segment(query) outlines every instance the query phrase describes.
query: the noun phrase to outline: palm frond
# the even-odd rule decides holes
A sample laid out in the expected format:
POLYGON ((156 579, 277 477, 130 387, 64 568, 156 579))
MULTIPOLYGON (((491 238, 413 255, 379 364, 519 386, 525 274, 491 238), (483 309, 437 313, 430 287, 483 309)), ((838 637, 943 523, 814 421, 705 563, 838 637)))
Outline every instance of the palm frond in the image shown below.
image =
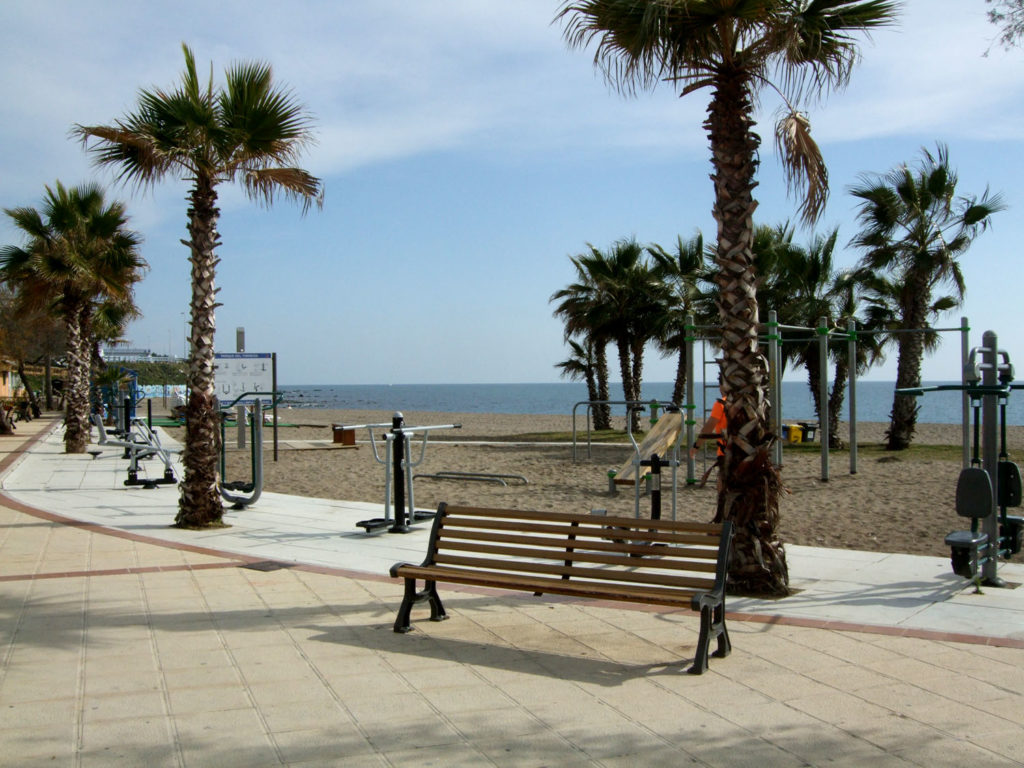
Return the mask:
POLYGON ((315 203, 319 209, 323 206, 324 192, 321 180, 301 168, 286 168, 272 167, 244 171, 243 184, 247 193, 251 198, 262 201, 269 205, 273 202, 274 196, 279 192, 292 199, 300 202, 304 213, 315 203))
POLYGON ((810 122, 803 113, 791 110, 778 121, 775 132, 776 144, 780 154, 787 187, 790 191, 803 191, 799 212, 802 220, 809 225, 818 220, 823 212, 828 198, 828 172, 819 148, 810 133, 810 122))

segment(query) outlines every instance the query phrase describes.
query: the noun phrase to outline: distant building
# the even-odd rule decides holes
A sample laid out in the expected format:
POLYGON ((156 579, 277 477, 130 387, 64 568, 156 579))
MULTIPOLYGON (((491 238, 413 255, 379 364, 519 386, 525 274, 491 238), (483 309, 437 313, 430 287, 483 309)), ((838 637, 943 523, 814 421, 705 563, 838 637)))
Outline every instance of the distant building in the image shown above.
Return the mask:
POLYGON ((176 362, 181 359, 165 354, 155 353, 149 349, 117 345, 100 348, 100 354, 104 361, 109 362, 176 362))

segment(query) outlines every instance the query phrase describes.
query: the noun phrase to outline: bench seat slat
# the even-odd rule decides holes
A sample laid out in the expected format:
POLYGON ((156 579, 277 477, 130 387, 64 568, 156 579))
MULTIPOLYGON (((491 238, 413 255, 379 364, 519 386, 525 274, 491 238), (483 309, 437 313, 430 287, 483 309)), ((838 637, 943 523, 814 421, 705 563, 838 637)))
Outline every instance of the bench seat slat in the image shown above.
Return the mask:
POLYGON ((590 537, 606 540, 626 537, 677 544, 694 544, 718 548, 718 534, 700 531, 694 532, 680 532, 655 529, 649 527, 650 521, 630 520, 628 525, 619 525, 611 526, 604 523, 604 518, 583 521, 571 528, 567 525, 544 523, 523 523, 506 520, 487 520, 467 518, 450 517, 444 521, 442 532, 458 530, 507 531, 558 536, 570 531, 578 538, 590 537))
POLYGON ((573 547, 576 542, 566 541, 563 548, 555 549, 545 546, 517 546, 493 545, 475 541, 467 542, 448 540, 444 549, 451 551, 564 562, 583 563, 597 563, 627 567, 638 567, 641 563, 631 553, 643 555, 643 567, 671 570, 714 573, 716 566, 715 561, 682 559, 682 553, 674 552, 668 547, 633 546, 608 551, 619 554, 605 554, 593 551, 586 547, 577 546, 571 551, 567 551, 566 547, 573 547))
MULTIPOLYGON (((462 516, 476 516, 492 519, 502 518, 556 522, 572 522, 580 520, 581 514, 469 507, 451 505, 449 508, 453 517, 462 516)), ((588 519, 607 525, 634 526, 640 524, 654 528, 701 531, 716 534, 721 531, 721 525, 716 523, 702 523, 686 521, 639 519, 630 517, 610 516, 587 516, 588 519)))
POLYGON ((660 589, 649 587, 545 578, 540 576, 526 577, 518 574, 484 573, 468 570, 435 566, 424 568, 420 566, 406 566, 395 572, 397 576, 489 587, 584 597, 612 599, 690 608, 691 598, 701 590, 660 589))
POLYGON ((458 540, 551 545, 555 547, 573 546, 595 551, 622 551, 623 542, 663 543, 672 545, 666 549, 672 554, 685 553, 687 557, 703 558, 715 560, 718 554, 718 539, 711 540, 706 537, 694 542, 652 537, 647 531, 614 531, 604 530, 599 534, 591 534, 583 528, 583 536, 574 528, 562 527, 556 535, 546 536, 527 532, 519 533, 498 532, 486 529, 472 530, 443 526, 439 531, 439 537, 447 541, 458 540))
POLYGON ((709 590, 715 585, 713 577, 692 577, 663 574, 652 571, 635 572, 623 569, 609 568, 589 568, 509 559, 505 560, 465 557, 441 553, 435 559, 436 564, 448 566, 453 565, 468 568, 513 573, 525 573, 550 574, 585 580, 592 580, 646 583, 655 583, 660 585, 709 590))

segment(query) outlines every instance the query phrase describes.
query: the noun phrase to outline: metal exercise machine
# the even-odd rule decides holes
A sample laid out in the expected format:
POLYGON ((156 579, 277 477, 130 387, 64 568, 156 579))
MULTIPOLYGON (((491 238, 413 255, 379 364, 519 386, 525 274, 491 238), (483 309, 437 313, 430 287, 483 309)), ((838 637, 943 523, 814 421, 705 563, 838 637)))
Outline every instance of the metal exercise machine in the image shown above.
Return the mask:
POLYGON ((1021 506, 1021 474, 1017 465, 1009 460, 1006 442, 1006 407, 1011 390, 1024 387, 1012 384, 1014 372, 1007 353, 999 348, 996 334, 988 330, 983 336, 982 346, 971 349, 964 371, 964 385, 944 385, 896 390, 900 394, 918 396, 930 391, 954 390, 963 392, 970 400, 973 413, 973 449, 970 464, 960 472, 956 489, 956 513, 971 520, 971 529, 951 532, 944 540, 951 549, 951 562, 954 573, 984 586, 1005 587, 1006 583, 998 574, 998 562, 1020 552, 1024 530, 1024 517, 1008 515, 1007 508, 1021 506))
POLYGON ((116 439, 109 437, 101 415, 95 412, 90 418, 98 433, 98 445, 103 446, 112 446, 124 449, 124 458, 129 458, 128 477, 123 484, 127 486, 141 486, 150 489, 166 484, 177 484, 177 479, 174 474, 169 453, 163 448, 158 434, 142 419, 130 419, 123 439, 116 439), (140 479, 138 475, 139 461, 154 456, 158 457, 164 465, 163 477, 140 479))
MULTIPOLYGON (((230 482, 226 480, 226 417, 228 411, 222 411, 221 430, 221 476, 220 491, 222 498, 231 503, 234 510, 242 509, 255 503, 261 496, 263 485, 263 438, 264 404, 260 398, 256 398, 251 407, 251 415, 249 419, 250 435, 250 455, 251 481, 238 480, 230 482)), ((236 400, 261 393, 248 392, 239 396, 236 400)), ((273 397, 276 393, 262 393, 273 397)), ((243 405, 242 414, 247 409, 243 405)), ((272 408, 272 403, 265 407, 272 408)))
POLYGON ((391 423, 383 423, 356 425, 339 425, 339 429, 368 429, 375 460, 384 466, 385 493, 384 506, 384 517, 360 521, 355 524, 369 533, 384 528, 390 533, 409 533, 411 523, 433 518, 436 512, 415 510, 412 469, 423 462, 430 431, 462 428, 460 423, 406 427, 402 412, 396 412, 393 416, 391 423), (418 434, 422 434, 419 458, 413 463, 411 456, 411 440, 418 434), (390 432, 383 433, 385 444, 383 459, 380 454, 374 430, 390 428, 390 432), (392 486, 394 493, 394 516, 392 519, 392 486))

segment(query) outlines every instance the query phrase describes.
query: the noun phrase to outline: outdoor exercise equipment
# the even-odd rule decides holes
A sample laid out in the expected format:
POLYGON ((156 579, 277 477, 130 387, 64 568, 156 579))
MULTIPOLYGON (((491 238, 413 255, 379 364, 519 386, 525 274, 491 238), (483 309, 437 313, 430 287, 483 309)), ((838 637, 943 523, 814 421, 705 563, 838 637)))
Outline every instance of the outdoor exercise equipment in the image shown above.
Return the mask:
MULTIPOLYGON (((229 410, 221 411, 221 476, 220 491, 222 498, 231 503, 234 510, 242 509, 255 503, 261 496, 263 485, 263 445, 264 401, 257 396, 250 406, 243 406, 243 417, 246 409, 251 408, 251 416, 248 420, 250 431, 250 456, 251 480, 226 481, 226 423, 229 410)), ((242 397, 249 397, 260 393, 248 392, 240 396, 236 401, 242 397)), ((277 393, 262 393, 271 396, 277 393)), ((273 407, 268 403, 265 408, 273 407)), ((230 408, 233 403, 226 407, 230 408)))
POLYGON ((529 484, 526 476, 515 474, 507 474, 443 470, 433 473, 414 475, 414 479, 427 479, 446 480, 469 481, 494 482, 506 487, 509 481, 516 481, 524 485, 529 484))
POLYGON ((430 431, 462 428, 460 423, 407 427, 402 412, 395 412, 390 423, 383 423, 356 425, 338 425, 338 429, 353 430, 367 428, 375 460, 384 466, 385 494, 383 518, 374 518, 357 522, 357 526, 369 533, 384 528, 390 533, 409 533, 411 523, 433 518, 437 512, 415 510, 412 469, 423 462, 430 431), (418 434, 422 434, 419 458, 413 463, 411 456, 411 440, 418 434), (390 431, 383 434, 385 446, 383 459, 379 452, 374 430, 390 427, 390 431), (392 518, 392 486, 394 491, 394 515, 392 518))
POLYGON ((124 448, 124 458, 130 459, 127 471, 128 477, 124 482, 124 486, 142 486, 150 490, 164 484, 176 484, 177 480, 174 474, 169 454, 162 446, 158 433, 154 430, 142 419, 134 419, 129 422, 128 429, 123 439, 115 439, 108 436, 101 414, 95 413, 90 416, 93 425, 97 428, 99 445, 124 448), (164 465, 164 473, 162 477, 140 479, 138 475, 139 461, 153 456, 158 457, 164 465))
POLYGON ((944 540, 951 549, 951 562, 954 573, 987 586, 1002 587, 1007 585, 998 575, 999 558, 1007 559, 1020 551, 1024 517, 1007 515, 1007 509, 1021 504, 1021 478, 1018 466, 1009 460, 1006 443, 1006 406, 1011 390, 1022 388, 1013 384, 1014 370, 1007 353, 999 349, 997 335, 991 331, 983 333, 982 346, 970 349, 964 369, 964 384, 931 386, 896 390, 899 394, 920 396, 927 392, 947 390, 962 391, 969 398, 973 415, 973 447, 970 464, 961 471, 956 488, 956 513, 972 520, 971 530, 951 532, 944 540))

